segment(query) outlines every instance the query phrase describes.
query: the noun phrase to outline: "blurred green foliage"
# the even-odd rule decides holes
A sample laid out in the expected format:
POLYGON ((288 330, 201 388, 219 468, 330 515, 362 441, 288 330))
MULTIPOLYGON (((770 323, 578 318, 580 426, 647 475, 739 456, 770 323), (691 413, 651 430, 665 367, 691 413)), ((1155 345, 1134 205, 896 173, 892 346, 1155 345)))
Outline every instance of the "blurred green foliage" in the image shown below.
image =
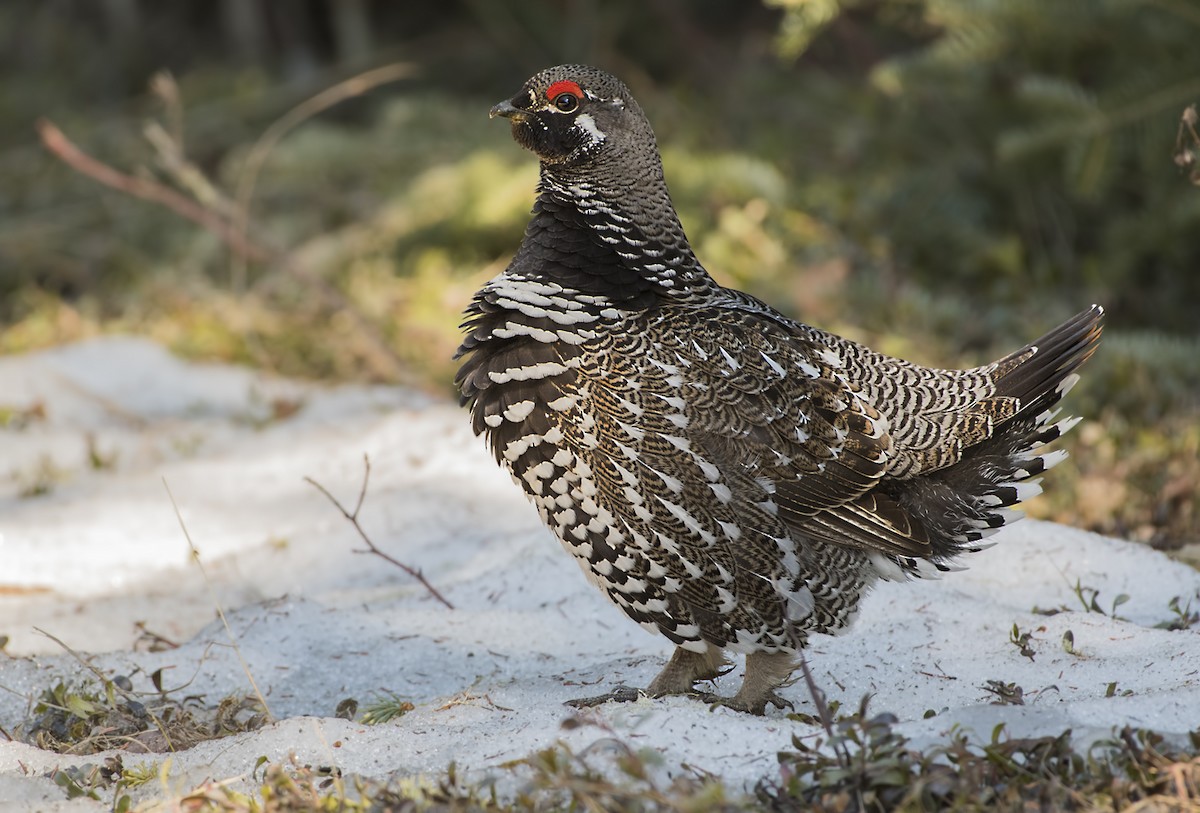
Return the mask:
MULTIPOLYGON (((843 15, 867 8, 913 34, 916 47, 875 63, 865 74, 854 121, 816 128, 816 154, 842 162, 851 182, 837 187, 840 199, 852 207, 844 217, 851 238, 859 242, 885 241, 888 259, 923 287, 970 286, 976 295, 1016 305, 1034 294, 1058 299, 1088 294, 1109 304, 1113 319, 1153 328, 1193 332, 1200 293, 1200 242, 1193 237, 1200 220, 1200 197, 1169 162, 1182 111, 1200 97, 1200 6, 1179 0, 929 0, 872 4, 771 0, 787 10, 781 47, 790 51, 804 44, 818 23, 810 22, 814 7, 841 6, 843 15)), ((817 52, 825 43, 818 37, 807 46, 817 52)))
POLYGON ((915 361, 948 366, 983 362, 1022 343, 1095 300, 1110 309, 1107 337, 1071 404, 1091 419, 1070 439, 1077 465, 1062 468, 1034 511, 1169 547, 1200 541, 1200 238, 1200 192, 1172 161, 1182 111, 1200 98, 1200 8, 1187 0, 708 0, 489 0, 453 5, 309 2, 12 0, 0 8, 0 173, 0 353, 116 330, 144 332, 189 355, 251 363, 298 376, 403 380, 449 393, 459 314, 475 287, 502 269, 518 245, 533 196, 536 166, 485 113, 540 67, 565 60, 598 63, 623 76, 655 124, 675 201, 700 256, 719 281, 746 289, 795 316, 915 361), (148 120, 230 200, 257 138, 293 106, 365 67, 397 60, 415 65, 416 78, 351 98, 290 132, 267 157, 251 201, 249 237, 280 258, 243 269, 220 239, 167 211, 78 176, 37 146, 32 121, 47 115, 86 151, 117 168, 192 195, 179 170, 143 137, 148 120), (174 94, 145 90, 159 68, 175 73, 174 94), (396 362, 381 365, 372 330, 396 362))

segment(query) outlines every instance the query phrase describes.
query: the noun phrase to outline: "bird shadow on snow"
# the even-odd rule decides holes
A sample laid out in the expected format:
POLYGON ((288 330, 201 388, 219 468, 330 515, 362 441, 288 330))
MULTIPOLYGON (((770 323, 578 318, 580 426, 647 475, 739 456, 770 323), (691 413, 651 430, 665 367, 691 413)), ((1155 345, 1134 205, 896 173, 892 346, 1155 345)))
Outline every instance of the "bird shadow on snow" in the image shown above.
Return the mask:
MULTIPOLYGON (((816 726, 774 708, 759 719, 680 697, 572 711, 564 700, 651 681, 671 647, 628 621, 587 583, 450 404, 382 388, 326 388, 276 381, 245 371, 185 364, 140 341, 125 339, 2 360, 0 390, 25 401, 42 398, 47 418, 13 443, 8 463, 19 468, 49 448, 70 466, 71 445, 89 432, 117 456, 111 469, 81 471, 65 487, 33 500, 0 493, 0 587, 0 632, 12 639, 0 665, 0 726, 13 733, 29 723, 32 700, 56 681, 81 681, 91 673, 32 627, 43 626, 107 676, 127 675, 137 691, 155 692, 149 677, 161 669, 165 684, 215 703, 224 696, 251 693, 252 675, 276 721, 257 730, 209 741, 171 756, 172 787, 215 777, 247 777, 258 758, 302 760, 372 777, 440 773, 451 763, 481 772, 563 740, 576 749, 613 736, 733 782, 750 783, 777 770, 775 753, 816 726), (455 607, 446 609, 408 576, 361 549, 353 529, 303 477, 311 476, 350 506, 358 491, 364 452, 373 468, 361 522, 378 546, 423 572, 455 607), (373 727, 334 716, 340 702, 353 697, 361 707, 391 695, 414 704, 406 715, 373 727), (262 392, 283 392, 301 405, 289 416, 256 425, 236 418, 262 401, 262 392), (126 369, 135 361, 155 374, 97 394, 95 369, 126 369), (133 621, 177 635, 181 645, 158 652, 137 649, 133 621), (207 570, 207 581, 193 564, 161 479, 167 479, 207 570), (195 408, 200 396, 222 400, 224 413, 195 408), (168 397, 159 390, 188 386, 193 397, 168 397), (204 434, 197 448, 181 450, 179 439, 204 434), (236 649, 214 610, 223 604, 236 649), (199 374, 206 375, 206 392, 193 391, 199 374)), ((829 700, 851 710, 869 693, 872 711, 892 713, 916 745, 939 742, 957 725, 988 739, 997 724, 1014 737, 1062 733, 1101 737, 1126 724, 1180 735, 1200 726, 1200 636, 1155 627, 1173 619, 1170 598, 1200 606, 1200 574, 1142 546, 1028 519, 996 536, 994 548, 962 560, 969 569, 932 582, 882 583, 867 597, 856 625, 839 637, 814 636, 807 656, 812 673, 829 700)), ((16 742, 0 743, 0 787, 47 782, 38 771, 97 758, 59 755, 16 742)), ((803 682, 782 692, 804 716, 816 713, 803 682)), ((737 688, 737 669, 714 686, 726 696, 737 688)))

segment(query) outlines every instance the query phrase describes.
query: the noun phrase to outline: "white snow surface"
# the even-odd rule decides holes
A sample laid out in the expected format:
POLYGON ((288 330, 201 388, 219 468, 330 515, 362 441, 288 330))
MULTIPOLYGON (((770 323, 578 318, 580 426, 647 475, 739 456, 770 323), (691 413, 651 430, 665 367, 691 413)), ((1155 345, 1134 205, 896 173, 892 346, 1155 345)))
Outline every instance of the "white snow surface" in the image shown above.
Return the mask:
MULTIPOLYGON (((171 756, 169 786, 178 792, 208 779, 230 779, 246 790, 258 757, 327 766, 380 779, 439 774, 452 761, 475 777, 561 740, 577 751, 608 737, 660 752, 666 773, 692 765, 742 787, 778 774, 776 752, 817 731, 773 709, 759 719, 683 697, 607 705, 576 713, 562 702, 622 685, 646 686, 670 652, 669 642, 643 632, 592 588, 471 430, 464 412, 448 401, 388 387, 326 387, 276 379, 240 368, 185 363, 142 338, 108 338, 0 360, 0 411, 42 405, 44 418, 0 429, 0 633, 11 639, 0 657, 0 727, 17 735, 42 689, 86 674, 79 662, 38 629, 53 635, 110 675, 130 675, 136 690, 152 691, 148 675, 163 667, 167 683, 213 700, 252 689, 215 611, 223 606, 241 652, 277 721, 257 731, 208 742, 171 756), (352 507, 360 488, 365 453, 373 465, 361 523, 378 547, 424 573, 455 607, 448 610, 404 572, 361 550, 355 530, 304 477, 312 477, 352 507), (337 702, 353 696, 363 706, 388 692, 412 701, 415 711, 372 727, 334 717, 337 702), (182 645, 159 653, 136 647, 137 623, 182 645), (36 471, 56 471, 48 494, 21 497, 36 471), (206 572, 195 564, 167 491, 168 485, 206 572), (275 401, 302 405, 289 417, 271 418, 275 401), (91 465, 89 448, 108 464, 91 465)), ((1200 726, 1200 634, 1154 628, 1173 616, 1166 605, 1175 595, 1200 605, 1200 573, 1143 546, 1027 519, 993 538, 997 545, 962 562, 969 568, 936 581, 880 584, 870 593, 855 626, 843 636, 815 638, 807 656, 817 683, 846 709, 870 692, 872 711, 895 714, 899 731, 919 744, 941 742, 956 724, 987 740, 1000 722, 1010 736, 1057 734, 1070 727, 1080 739, 1105 737, 1127 724, 1179 735, 1200 726), (994 705, 984 686, 990 679, 1022 686, 1026 705, 994 705), (1126 593, 1115 617, 1083 610, 1073 588, 1097 589, 1102 609, 1126 593), (1009 641, 1013 624, 1031 634, 1032 661, 1009 641), (1074 655, 1061 644, 1068 629, 1074 636, 1074 655), (1033 608, 1066 608, 1053 616, 1033 608)), ((103 810, 105 803, 66 799, 46 774, 56 767, 104 759, 57 755, 0 736, 0 809, 103 810)), ((815 711, 803 682, 782 691, 800 712, 815 711)), ((721 694, 736 691, 740 669, 716 681, 721 694)), ((165 756, 124 754, 126 766, 165 756)))

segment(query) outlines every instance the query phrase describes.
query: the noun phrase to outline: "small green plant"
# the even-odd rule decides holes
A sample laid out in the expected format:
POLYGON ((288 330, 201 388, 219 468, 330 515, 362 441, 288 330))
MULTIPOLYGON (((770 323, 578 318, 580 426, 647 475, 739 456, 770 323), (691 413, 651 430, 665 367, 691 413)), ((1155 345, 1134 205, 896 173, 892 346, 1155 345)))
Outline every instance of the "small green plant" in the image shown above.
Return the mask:
POLYGON ((1006 682, 995 680, 988 680, 982 688, 995 698, 992 703, 998 705, 1024 705, 1024 689, 1016 683, 1006 682))
POLYGON ((1186 605, 1181 606, 1181 596, 1174 596, 1168 603, 1168 608, 1174 617, 1166 621, 1155 624, 1156 628, 1174 631, 1188 630, 1200 623, 1200 611, 1192 610, 1192 599, 1188 599, 1186 605))
POLYGON ((1066 630, 1062 637, 1062 648, 1067 653, 1077 657, 1084 657, 1082 653, 1076 649, 1074 634, 1072 630, 1066 630))
POLYGON ((24 499, 28 499, 47 495, 53 491, 55 487, 64 482, 70 475, 69 471, 58 466, 50 455, 42 454, 32 468, 28 471, 15 473, 14 476, 18 483, 18 496, 24 499))
POLYGON ((137 692, 128 676, 120 675, 109 678, 96 671, 92 677, 75 684, 61 680, 43 690, 33 708, 33 717, 16 729, 24 740, 45 750, 81 755, 126 748, 133 744, 143 751, 162 752, 190 747, 198 742, 260 728, 266 720, 256 700, 239 695, 224 698, 214 708, 205 706, 203 697, 192 695, 178 699, 171 690, 163 690, 160 671, 151 676, 153 691, 137 692))
POLYGON ((1073 592, 1083 607, 1085 611, 1104 615, 1116 620, 1127 620, 1117 615, 1117 608, 1130 600, 1130 596, 1123 593, 1119 594, 1114 598, 1110 607, 1107 612, 1099 605, 1098 600, 1100 593, 1099 589, 1083 586, 1078 578, 1073 588, 1073 592))
MULTIPOLYGON (((787 715, 787 719, 809 725, 821 725, 821 720, 819 716, 801 712, 792 712, 787 715)), ((839 714, 841 707, 840 701, 836 700, 829 700, 826 704, 830 718, 840 722, 851 718, 845 715, 839 714)))
POLYGON ((22 430, 35 422, 45 420, 46 416, 46 411, 44 403, 38 401, 29 406, 22 407, 0 404, 0 429, 22 430))
POLYGON ((414 706, 411 702, 403 700, 396 694, 385 690, 385 696, 381 696, 376 700, 367 705, 363 711, 360 721, 367 725, 377 725, 402 716, 413 710, 414 706))
POLYGON ((865 703, 856 719, 843 721, 830 739, 809 745, 794 735, 793 750, 778 754, 782 778, 761 780, 754 790, 759 809, 774 811, 836 813, 851 811, 922 811, 1048 810, 1063 811, 1120 810, 1196 810, 1200 795, 1200 762, 1193 754, 1200 746, 1200 730, 1191 734, 1190 750, 1169 746, 1158 733, 1127 728, 1083 751, 1076 749, 1069 730, 1052 737, 1006 738, 1003 725, 995 726, 989 743, 974 743, 963 730, 953 729, 948 744, 919 751, 894 730, 895 719, 887 715, 867 716, 865 703))
POLYGON ((1105 697, 1108 698, 1119 696, 1124 697, 1131 696, 1134 694, 1133 690, 1129 689, 1118 691, 1118 681, 1113 681, 1106 685, 1105 697))
POLYGON ((100 448, 96 436, 89 432, 85 437, 88 464, 89 468, 95 471, 103 471, 114 470, 119 454, 115 451, 104 452, 100 448))
POLYGON ((1031 634, 1027 631, 1022 631, 1015 622, 1010 631, 1009 641, 1018 649, 1021 655, 1027 658, 1032 662, 1035 658, 1035 652, 1030 644, 1032 639, 1031 634))

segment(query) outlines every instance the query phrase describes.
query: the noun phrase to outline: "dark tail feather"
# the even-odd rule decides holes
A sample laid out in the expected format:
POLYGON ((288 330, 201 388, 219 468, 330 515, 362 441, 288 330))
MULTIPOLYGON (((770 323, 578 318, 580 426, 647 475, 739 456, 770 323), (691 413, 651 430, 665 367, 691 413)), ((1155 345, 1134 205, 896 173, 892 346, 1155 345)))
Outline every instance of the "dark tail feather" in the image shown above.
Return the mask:
POLYGON ((1021 405, 1020 414, 1039 407, 1043 409, 1051 404, 1044 402, 1044 398, 1058 389, 1057 385, 1088 359, 1096 349, 1101 335, 1104 309, 1094 304, 1091 308, 1076 315, 1025 347, 996 362, 995 379, 998 396, 1017 398, 1021 405))
POLYGON ((1016 413, 996 427, 991 437, 964 450, 962 459, 951 467, 905 482, 896 497, 901 507, 921 517, 929 528, 933 562, 941 569, 958 554, 981 549, 981 540, 1024 515, 1015 506, 1041 492, 1040 475, 1067 457, 1066 450, 1046 451, 1046 445, 1057 439, 1078 423, 1078 417, 1056 420, 1059 410, 1054 407, 1080 378, 1074 371, 1090 357, 1099 343, 1104 310, 1098 305, 1068 320, 1028 346, 995 363, 997 395, 1017 400, 1016 413))

